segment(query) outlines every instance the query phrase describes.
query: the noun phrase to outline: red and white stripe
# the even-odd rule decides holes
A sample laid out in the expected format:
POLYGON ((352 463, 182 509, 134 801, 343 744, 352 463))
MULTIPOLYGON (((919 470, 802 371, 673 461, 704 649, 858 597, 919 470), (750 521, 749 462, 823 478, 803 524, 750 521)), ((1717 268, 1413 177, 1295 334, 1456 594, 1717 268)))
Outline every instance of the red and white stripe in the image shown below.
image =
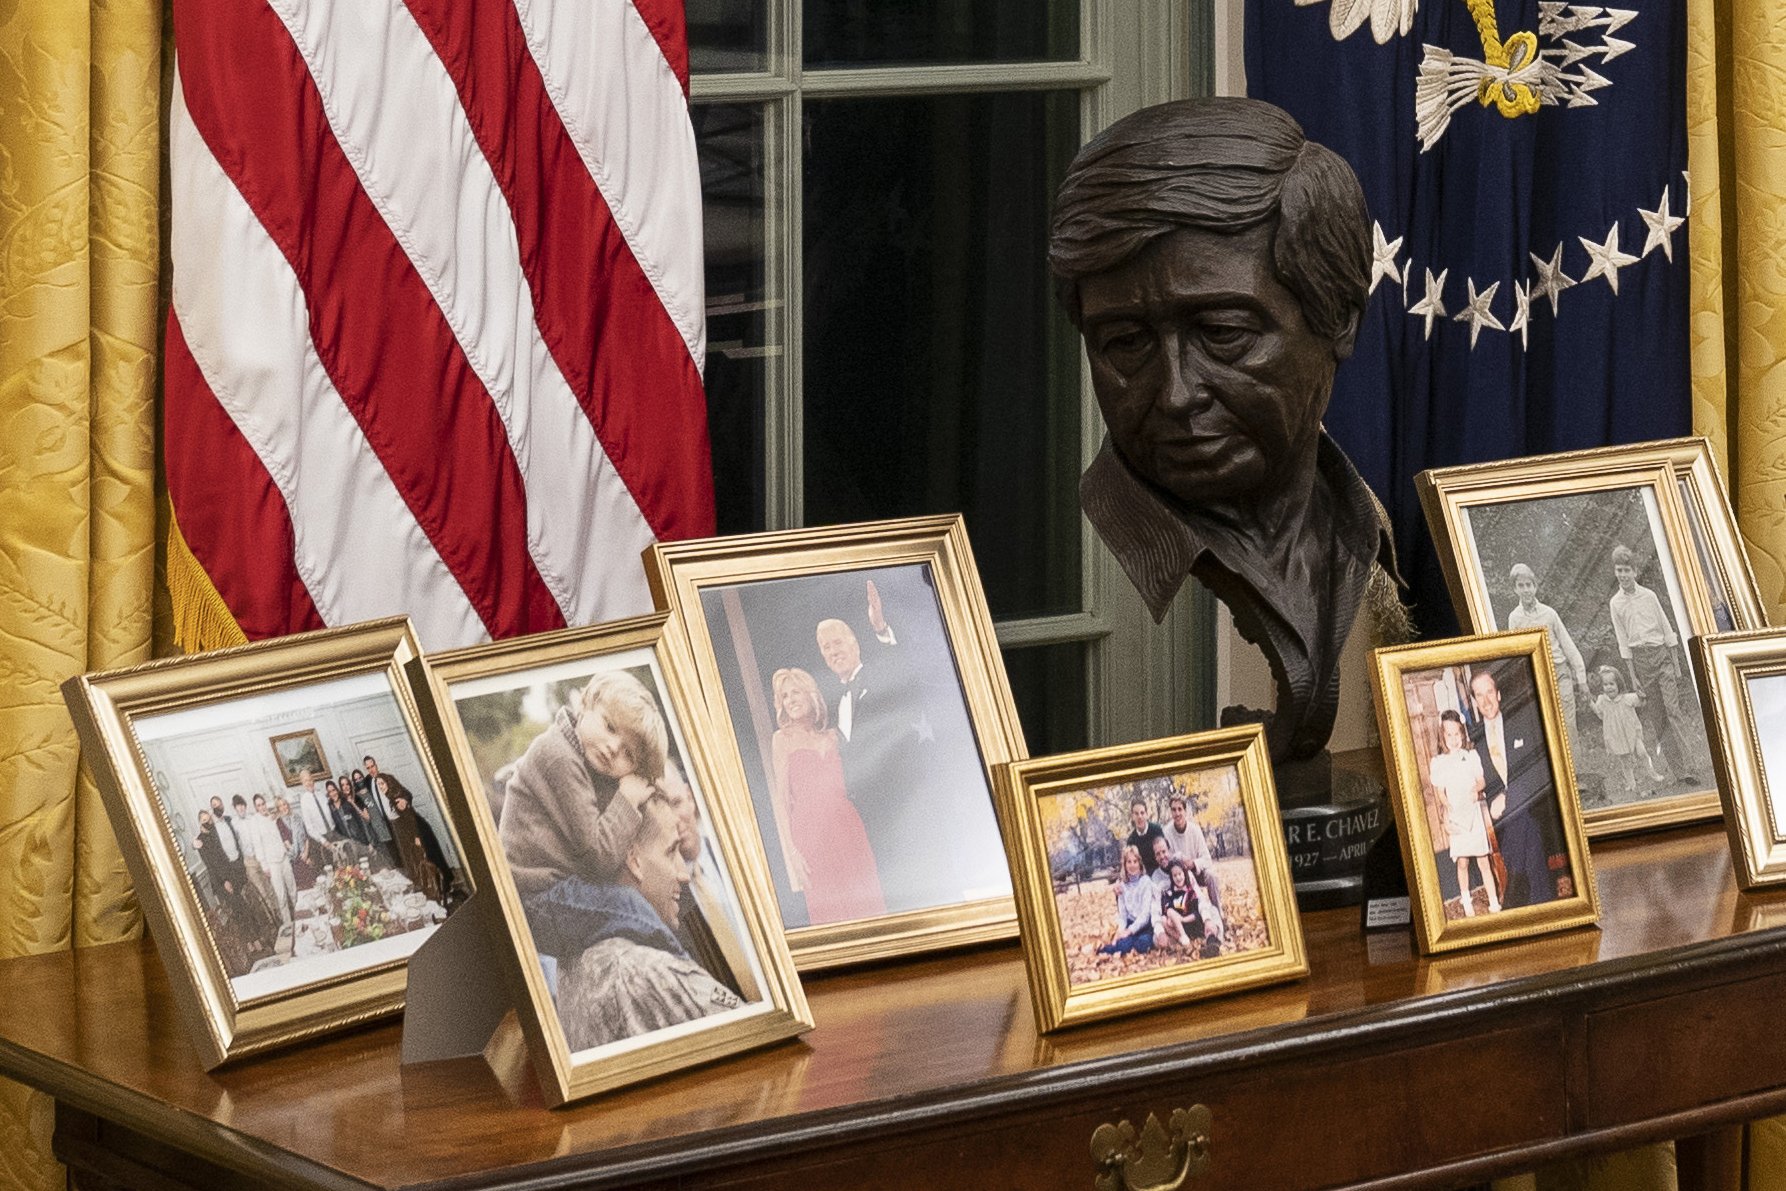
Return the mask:
POLYGON ((704 342, 699 175, 687 109, 680 5, 650 0, 550 0, 175 0, 178 77, 171 121, 173 302, 167 355, 169 492, 184 539, 249 637, 409 611, 427 649, 629 615, 649 608, 638 555, 652 539, 712 532, 712 491, 700 372, 704 342))

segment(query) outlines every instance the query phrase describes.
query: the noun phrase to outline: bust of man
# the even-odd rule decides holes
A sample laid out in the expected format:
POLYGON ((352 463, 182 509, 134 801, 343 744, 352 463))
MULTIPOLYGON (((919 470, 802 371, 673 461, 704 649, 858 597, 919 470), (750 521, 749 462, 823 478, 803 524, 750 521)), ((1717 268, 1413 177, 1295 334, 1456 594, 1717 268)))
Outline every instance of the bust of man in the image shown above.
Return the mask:
POLYGON ((1393 550, 1380 505, 1321 424, 1337 366, 1350 355, 1369 292, 1370 224, 1357 177, 1339 156, 1307 139, 1287 113, 1261 101, 1222 97, 1148 107, 1118 122, 1085 146, 1071 164, 1057 198, 1048 252, 1058 296, 1083 337, 1108 438, 1081 482, 1081 504, 1158 620, 1188 575, 1203 581, 1230 609, 1241 634, 1264 649, 1277 685, 1277 708, 1266 722, 1272 757, 1280 762, 1312 758, 1325 748, 1338 706, 1338 659, 1378 563, 1393 577, 1393 550))

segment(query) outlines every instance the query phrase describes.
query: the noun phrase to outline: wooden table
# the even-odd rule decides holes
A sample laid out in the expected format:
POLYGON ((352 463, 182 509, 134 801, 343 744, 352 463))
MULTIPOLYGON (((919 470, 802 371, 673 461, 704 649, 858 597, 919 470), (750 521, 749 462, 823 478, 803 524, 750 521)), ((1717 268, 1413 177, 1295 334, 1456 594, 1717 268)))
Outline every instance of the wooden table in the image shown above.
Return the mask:
POLYGON ((1571 1155, 1708 1132, 1786 1108, 1786 900, 1737 894, 1722 831, 1706 828, 1595 847, 1606 916, 1602 927, 1431 960, 1414 958, 1406 931, 1363 936, 1355 910, 1305 916, 1313 972, 1309 981, 1039 1038, 1015 945, 809 981, 818 1027, 804 1039, 556 1112, 542 1109, 516 1035, 499 1036, 490 1057, 400 1068, 397 1025, 373 1028, 206 1075, 180 1030, 157 957, 144 943, 0 962, 0 1073, 45 1089, 58 1100, 56 1150, 86 1187, 712 1188, 1092 1188, 1089 1142, 1099 1125, 1202 1104, 1212 1112, 1208 1166, 1188 1187, 1452 1186, 1571 1155))

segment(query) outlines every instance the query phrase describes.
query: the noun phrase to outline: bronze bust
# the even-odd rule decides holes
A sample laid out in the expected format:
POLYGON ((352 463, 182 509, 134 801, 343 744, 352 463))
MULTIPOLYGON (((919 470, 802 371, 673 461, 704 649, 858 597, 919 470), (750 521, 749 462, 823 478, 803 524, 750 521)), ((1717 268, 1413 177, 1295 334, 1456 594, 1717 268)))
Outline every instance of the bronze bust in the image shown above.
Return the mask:
POLYGON ((1272 757, 1280 764, 1315 758, 1326 746, 1338 707, 1338 658, 1377 567, 1394 576, 1393 548, 1381 507, 1321 422, 1338 364, 1349 356, 1370 289, 1370 223, 1357 177, 1337 154, 1308 140, 1287 113, 1261 101, 1222 97, 1161 104, 1122 119, 1086 145, 1071 164, 1057 197, 1048 254, 1058 296, 1083 336, 1108 437, 1081 481, 1081 504, 1158 620, 1188 574, 1205 584, 1228 606, 1242 635, 1262 648, 1274 674, 1278 706, 1266 719, 1272 757))

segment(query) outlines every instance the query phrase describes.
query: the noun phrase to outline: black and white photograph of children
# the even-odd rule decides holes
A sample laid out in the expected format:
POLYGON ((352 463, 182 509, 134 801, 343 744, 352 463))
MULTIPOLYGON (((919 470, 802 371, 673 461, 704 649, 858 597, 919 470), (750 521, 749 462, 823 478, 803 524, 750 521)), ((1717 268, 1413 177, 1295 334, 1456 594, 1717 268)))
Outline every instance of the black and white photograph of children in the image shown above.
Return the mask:
POLYGON ((1592 810, 1712 788, 1711 759, 1686 645, 1694 633, 1682 587, 1682 565, 1694 578, 1700 574, 1698 559, 1674 559, 1652 489, 1630 487, 1471 506, 1467 518, 1495 622, 1488 629, 1547 628, 1583 807, 1592 810))
POLYGON ((928 563, 857 569, 705 588, 700 601, 787 928, 847 922, 1010 895, 1011 888, 988 782, 928 563))
POLYGON ((385 675, 369 673, 187 710, 136 716, 131 723, 233 992, 241 1002, 406 958, 467 895, 468 888, 445 814, 385 675))
POLYGON ((749 947, 734 886, 714 842, 704 795, 690 780, 681 728, 663 700, 663 686, 650 651, 639 649, 456 683, 452 693, 567 1046, 580 1062, 595 1048, 632 1046, 672 1028, 697 1029, 721 1016, 763 1007, 761 965, 749 947))

